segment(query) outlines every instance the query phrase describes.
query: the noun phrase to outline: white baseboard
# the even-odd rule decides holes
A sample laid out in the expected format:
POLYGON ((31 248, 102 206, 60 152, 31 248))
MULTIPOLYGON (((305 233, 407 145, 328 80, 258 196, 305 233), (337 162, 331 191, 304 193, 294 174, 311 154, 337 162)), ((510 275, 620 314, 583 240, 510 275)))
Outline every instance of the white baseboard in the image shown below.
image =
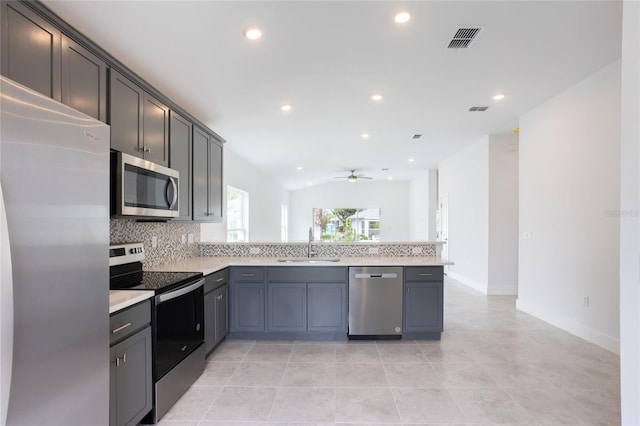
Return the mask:
POLYGON ((447 276, 452 278, 486 295, 487 293, 487 288, 486 284, 483 284, 459 274, 450 270, 447 272, 447 276))
POLYGON ((506 285, 507 286, 491 286, 488 290, 488 295, 504 295, 517 296, 518 292, 517 287, 510 286, 506 285))
POLYGON ((518 298, 516 302, 516 308, 550 324, 564 330, 601 347, 617 354, 620 354, 620 342, 619 338, 612 337, 592 328, 578 322, 559 313, 550 310, 539 305, 533 304, 518 298))

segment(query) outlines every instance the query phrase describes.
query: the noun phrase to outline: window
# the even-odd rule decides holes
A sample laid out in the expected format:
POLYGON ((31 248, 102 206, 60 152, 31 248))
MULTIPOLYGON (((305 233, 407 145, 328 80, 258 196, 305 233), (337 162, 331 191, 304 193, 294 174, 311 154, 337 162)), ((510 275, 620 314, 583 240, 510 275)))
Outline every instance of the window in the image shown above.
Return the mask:
POLYGON ((322 241, 380 241, 380 208, 313 208, 313 227, 314 235, 319 236, 322 241))
POLYGON ((227 241, 249 241, 249 225, 248 221, 249 201, 249 194, 246 192, 230 186, 227 186, 227 241))
POLYGON ((283 242, 287 242, 288 240, 288 206, 286 205, 281 205, 281 241, 283 242))

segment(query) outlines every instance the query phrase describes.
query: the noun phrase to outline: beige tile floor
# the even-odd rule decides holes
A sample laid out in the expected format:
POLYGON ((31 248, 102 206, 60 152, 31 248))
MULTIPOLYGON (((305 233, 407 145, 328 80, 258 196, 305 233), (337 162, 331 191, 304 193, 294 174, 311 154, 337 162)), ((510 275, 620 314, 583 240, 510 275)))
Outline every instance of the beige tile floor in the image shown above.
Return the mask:
POLYGON ((514 297, 487 297, 447 277, 445 283, 445 330, 441 341, 377 342, 275 342, 226 340, 209 358, 205 372, 161 421, 160 426, 254 425, 415 424, 620 425, 619 357, 607 351, 516 310, 514 297))

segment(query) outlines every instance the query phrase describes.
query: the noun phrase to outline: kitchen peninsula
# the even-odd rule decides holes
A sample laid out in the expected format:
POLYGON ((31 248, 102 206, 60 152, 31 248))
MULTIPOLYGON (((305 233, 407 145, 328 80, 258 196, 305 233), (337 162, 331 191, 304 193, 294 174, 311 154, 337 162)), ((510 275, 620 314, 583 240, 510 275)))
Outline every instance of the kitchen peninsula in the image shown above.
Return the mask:
POLYGON ((149 268, 158 271, 189 271, 202 272, 205 276, 205 300, 208 286, 210 290, 222 289, 211 298, 218 307, 227 294, 229 302, 224 307, 225 317, 219 321, 228 321, 229 338, 332 340, 343 340, 349 337, 348 317, 351 303, 349 299, 349 269, 360 267, 399 267, 402 290, 401 303, 402 322, 396 328, 399 339, 440 339, 443 321, 443 267, 454 263, 440 257, 442 242, 412 242, 408 243, 354 243, 332 244, 315 243, 311 249, 302 243, 201 243, 199 247, 201 256, 154 266, 149 268), (316 254, 308 257, 308 251, 316 254))

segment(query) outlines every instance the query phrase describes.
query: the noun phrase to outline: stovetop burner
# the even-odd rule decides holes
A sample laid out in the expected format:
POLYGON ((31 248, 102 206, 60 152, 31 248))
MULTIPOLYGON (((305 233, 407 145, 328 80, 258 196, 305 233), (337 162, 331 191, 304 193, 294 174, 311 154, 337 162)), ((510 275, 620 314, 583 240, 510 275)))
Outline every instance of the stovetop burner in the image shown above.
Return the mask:
POLYGON ((142 266, 142 260, 144 260, 144 252, 142 243, 126 243, 128 244, 114 245, 110 247, 110 289, 115 290, 119 289, 138 290, 150 290, 154 291, 158 294, 167 292, 197 280, 203 277, 202 272, 167 272, 143 271, 142 266))

